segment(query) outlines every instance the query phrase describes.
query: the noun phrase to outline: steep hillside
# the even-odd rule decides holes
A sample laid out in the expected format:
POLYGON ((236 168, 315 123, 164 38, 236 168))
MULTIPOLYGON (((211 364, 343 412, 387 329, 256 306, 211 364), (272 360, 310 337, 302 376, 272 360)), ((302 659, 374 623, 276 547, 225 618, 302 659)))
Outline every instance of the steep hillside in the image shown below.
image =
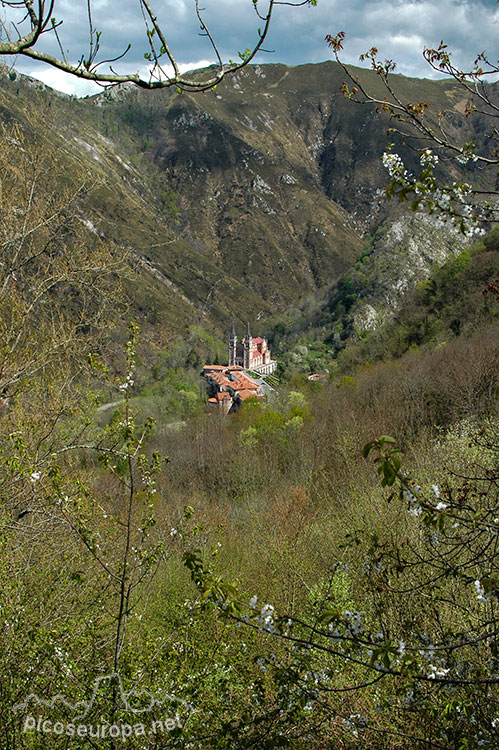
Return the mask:
POLYGON ((432 348, 457 338, 464 339, 471 336, 477 331, 484 334, 488 329, 491 342, 496 338, 499 305, 487 285, 494 284, 499 276, 499 227, 495 228, 482 239, 447 260, 443 265, 434 267, 428 278, 421 280, 406 296, 394 314, 387 316, 375 328, 359 330, 356 315, 352 315, 352 326, 357 329, 340 357, 341 371, 346 372, 361 366, 364 362, 401 356, 410 349, 419 347, 432 348))
POLYGON ((426 242, 420 242, 424 252, 414 254, 413 239, 407 234, 410 224, 403 228, 399 222, 394 222, 389 229, 383 228, 373 242, 368 243, 352 269, 328 290, 305 300, 288 315, 275 320, 269 335, 282 367, 287 375, 328 369, 332 375, 352 373, 368 363, 400 357, 413 347, 431 349, 457 337, 466 338, 496 322, 499 315, 499 307, 487 287, 499 278, 499 231, 496 227, 475 244, 466 243, 456 235, 455 252, 444 261, 443 250, 438 233, 427 217, 417 217, 427 229, 426 242))
MULTIPOLYGON (((60 153, 68 169, 83 169, 92 188, 79 203, 80 216, 90 231, 122 248, 130 269, 123 279, 132 305, 154 339, 161 343, 193 322, 222 333, 231 318, 255 321, 287 309, 296 300, 331 286, 349 271, 365 250, 367 237, 377 231, 404 262, 392 264, 384 285, 401 293, 422 277, 412 270, 443 260, 461 247, 455 238, 422 221, 414 221, 384 199, 385 173, 379 159, 387 141, 383 116, 344 100, 340 90, 343 73, 335 63, 289 67, 281 65, 251 66, 205 95, 180 94, 170 91, 150 93, 124 86, 84 100, 63 96, 32 80, 6 71, 0 81, 0 115, 3 121, 16 121, 32 139, 34 149, 60 153)), ((410 97, 462 107, 460 88, 449 82, 418 81, 400 77, 398 83, 410 97)), ((361 74, 375 91, 378 81, 369 70, 361 74)))

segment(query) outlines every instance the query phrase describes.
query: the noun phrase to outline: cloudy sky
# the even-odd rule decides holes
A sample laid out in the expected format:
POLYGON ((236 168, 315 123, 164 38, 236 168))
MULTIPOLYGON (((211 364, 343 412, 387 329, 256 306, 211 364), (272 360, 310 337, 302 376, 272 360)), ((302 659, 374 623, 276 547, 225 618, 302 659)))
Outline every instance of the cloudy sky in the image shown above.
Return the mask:
MULTIPOLYGON (((275 8, 271 29, 264 48, 273 52, 259 53, 257 62, 279 62, 293 65, 331 59, 323 36, 343 30, 347 34, 343 58, 346 62, 358 64, 359 55, 375 45, 383 58, 395 59, 399 72, 413 76, 430 77, 434 75, 420 55, 424 46, 437 46, 442 38, 449 45, 456 63, 465 67, 473 62, 477 53, 486 50, 493 60, 498 58, 499 8, 498 0, 318 0, 317 7, 294 7, 284 4, 275 8)), ((118 71, 147 73, 147 63, 143 55, 148 50, 139 0, 92 0, 94 27, 101 32, 102 57, 108 58, 120 54, 130 42, 132 46, 126 58, 115 66, 118 71)), ((199 32, 199 24, 195 15, 195 0, 150 0, 170 45, 183 70, 201 67, 214 61, 213 51, 199 32)), ((203 0, 205 20, 218 44, 224 60, 237 59, 237 53, 255 44, 257 28, 262 25, 254 12, 252 0, 203 0)), ((63 46, 69 59, 76 60, 88 53, 87 0, 56 0, 52 15, 63 23, 59 30, 63 46)), ((94 86, 20 56, 14 63, 17 70, 41 79, 48 85, 66 92, 81 95, 95 92, 94 86)), ((43 48, 57 55, 57 49, 47 34, 43 42, 43 48)), ((258 0, 263 13, 267 0, 258 0)), ((12 20, 4 11, 4 21, 12 20)))

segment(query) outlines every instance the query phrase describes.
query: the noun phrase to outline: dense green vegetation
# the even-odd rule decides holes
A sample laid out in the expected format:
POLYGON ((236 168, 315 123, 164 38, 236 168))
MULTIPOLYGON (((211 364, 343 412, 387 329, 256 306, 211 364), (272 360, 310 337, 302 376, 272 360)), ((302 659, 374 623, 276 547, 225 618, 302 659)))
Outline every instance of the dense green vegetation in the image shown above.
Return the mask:
POLYGON ((273 324, 269 338, 276 347, 282 371, 286 374, 328 371, 334 376, 340 373, 349 373, 367 363, 399 357, 412 348, 430 348, 461 335, 466 336, 491 321, 497 319, 497 307, 491 294, 484 293, 488 282, 499 275, 499 233, 496 227, 483 238, 440 265, 435 265, 429 276, 418 283, 415 289, 407 291, 398 309, 384 315, 373 330, 361 329, 355 325, 355 312, 363 301, 372 301, 372 289, 375 284, 373 264, 368 261, 373 258, 373 241, 369 242, 352 270, 348 272, 326 293, 304 300, 298 308, 273 324))
MULTIPOLYGON (((454 334, 399 353, 321 385, 296 376, 265 404, 251 399, 231 419, 205 410, 194 371, 207 358, 222 356, 221 344, 194 325, 185 340, 146 366, 152 346, 139 347, 136 326, 127 335, 82 327, 97 288, 105 299, 111 292, 94 253, 92 266, 70 266, 75 232, 62 208, 56 228, 38 221, 46 206, 28 201, 23 210, 27 231, 20 242, 9 210, 1 214, 4 245, 2 316, 3 320, 1 446, 1 643, 0 720, 4 745, 12 748, 119 747, 122 738, 68 735, 78 725, 88 734, 111 726, 126 734, 127 747, 358 747, 359 741, 377 748, 494 748, 497 737, 497 426, 495 415, 498 361, 492 302, 481 284, 497 234, 437 272, 414 296, 415 310, 428 309, 454 334), (32 294, 43 300, 47 272, 72 293, 52 296, 50 306, 31 307, 32 294), (462 291, 463 329, 453 330, 456 283, 462 291), (38 704, 33 696, 47 701, 62 693, 67 703, 38 704), (130 696, 124 707, 116 673, 130 696), (21 282, 20 268, 27 268, 32 287, 21 282), (114 406, 97 413, 97 404, 107 398, 114 406), (89 705, 83 717, 74 706, 83 700, 89 705), (18 266, 5 262, 15 246, 18 266), (167 728, 152 723, 177 716, 167 728), (90 279, 93 295, 84 297, 90 279)), ((4 205, 18 205, 30 178, 29 161, 20 172, 4 172, 4 205)), ((44 172, 47 197, 54 171, 44 172)))
MULTIPOLYGON (((196 712, 170 742, 205 747, 356 746, 359 731, 375 747, 486 747, 493 747, 494 692, 480 678, 493 673, 496 653, 489 638, 464 656, 471 685, 414 681, 411 669, 391 677, 393 654, 383 681, 367 679, 369 667, 355 666, 353 647, 315 653, 307 644, 325 638, 309 631, 324 621, 328 649, 344 632, 346 612, 362 612, 364 632, 381 633, 380 652, 404 641, 410 652, 461 637, 460 632, 480 634, 494 618, 493 585, 480 602, 473 582, 498 574, 493 554, 482 548, 464 576, 444 578, 431 594, 431 608, 415 583, 424 579, 427 550, 433 551, 435 533, 445 546, 448 533, 437 517, 426 538, 424 518, 410 516, 411 503, 380 487, 371 462, 361 458, 361 447, 377 434, 395 434, 404 450, 404 468, 431 498, 432 484, 462 518, 469 506, 476 521, 496 513, 493 421, 497 349, 491 330, 467 338, 458 338, 429 353, 410 352, 396 362, 381 363, 344 382, 283 390, 268 405, 250 401, 230 420, 198 410, 175 432, 143 421, 149 397, 134 398, 134 351, 128 347, 129 372, 120 377, 118 392, 125 400, 103 430, 89 424, 84 415, 66 411, 61 424, 60 403, 32 400, 29 417, 24 409, 26 394, 14 400, 3 423, 2 641, 2 725, 12 747, 58 747, 56 737, 23 731, 25 715, 9 709, 31 693, 48 698, 62 691, 71 703, 89 698, 96 678, 114 672, 114 645, 120 588, 113 576, 120 570, 131 476, 135 482, 132 507, 132 550, 126 575, 133 583, 117 667, 128 685, 137 683, 157 696, 170 691, 194 705, 196 712), (297 650, 270 631, 230 620, 258 614, 265 603, 268 612, 296 621, 294 635, 305 629, 306 640, 297 650), (182 561, 202 566, 197 592, 182 561), (423 566, 422 574, 413 571, 412 553, 423 566), (334 629, 322 616, 326 611, 336 618, 334 629), (234 597, 243 604, 224 611, 234 597), (253 595, 259 598, 253 610, 246 607, 253 595)), ((451 647, 436 662, 429 652, 417 665, 418 674, 431 663, 440 675, 464 675, 451 647)), ((91 719, 96 725, 107 712, 126 723, 127 712, 112 708, 112 697, 103 691, 92 708, 91 719)), ((71 712, 60 706, 51 719, 71 722, 71 712)), ((452 565, 468 557, 466 547, 452 565)), ((147 746, 162 746, 157 736, 147 746)))
MULTIPOLYGON (((133 252, 95 232, 78 210, 80 191, 87 192, 87 164, 76 169, 72 155, 34 148, 35 133, 2 129, 0 167, 0 739, 5 749, 97 748, 343 748, 471 750, 498 746, 498 636, 497 305, 492 284, 497 277, 498 230, 439 264, 375 330, 359 329, 353 316, 376 272, 380 237, 370 240, 354 265, 325 290, 276 322, 272 342, 282 353, 279 389, 264 401, 249 398, 231 418, 207 409, 198 371, 205 361, 224 362, 226 346, 213 331, 227 309, 219 305, 210 320, 203 309, 185 326, 192 303, 151 273, 176 301, 156 295, 138 271, 133 252), (161 324, 185 332, 165 348, 161 324), (309 370, 325 371, 320 383, 306 381, 309 370), (126 325, 132 308, 143 325, 126 325)), ((173 241, 168 263, 180 265, 175 281, 191 279, 198 302, 216 284, 218 271, 201 258, 196 277, 191 246, 182 265, 182 242, 173 241)), ((161 197, 170 224, 178 219, 176 193, 161 197)), ((144 120, 128 119, 144 139, 144 120)))

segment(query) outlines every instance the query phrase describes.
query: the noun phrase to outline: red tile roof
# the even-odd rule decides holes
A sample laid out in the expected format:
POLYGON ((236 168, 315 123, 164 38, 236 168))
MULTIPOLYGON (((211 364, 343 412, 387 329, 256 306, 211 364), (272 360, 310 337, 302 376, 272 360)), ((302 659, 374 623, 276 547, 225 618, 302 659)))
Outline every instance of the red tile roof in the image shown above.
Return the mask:
POLYGON ((214 398, 209 398, 209 404, 218 403, 228 400, 232 398, 229 392, 239 396, 243 400, 251 395, 256 396, 259 389, 259 385, 243 372, 243 368, 239 366, 228 367, 219 365, 205 365, 203 369, 203 373, 208 379, 216 384, 218 390, 214 398))
POLYGON ((214 372, 209 375, 209 377, 213 380, 220 386, 226 386, 230 384, 232 382, 227 379, 224 374, 218 372, 214 372))
POLYGON ((239 398, 243 401, 250 397, 254 397, 256 396, 255 392, 251 390, 243 389, 238 392, 238 394, 239 398))
POLYGON ((247 378, 241 378, 238 384, 234 384, 238 390, 239 389, 258 390, 259 388, 258 384, 255 383, 247 378))

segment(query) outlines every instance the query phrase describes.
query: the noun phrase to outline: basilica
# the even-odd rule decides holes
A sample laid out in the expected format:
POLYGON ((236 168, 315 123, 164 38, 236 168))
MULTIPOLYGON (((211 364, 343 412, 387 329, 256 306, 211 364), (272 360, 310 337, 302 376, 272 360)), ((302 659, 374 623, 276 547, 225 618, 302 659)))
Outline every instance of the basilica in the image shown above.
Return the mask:
POLYGON ((225 414, 235 412, 246 399, 253 397, 258 399, 273 390, 272 386, 265 382, 264 377, 273 374, 277 366, 276 360, 272 360, 267 340, 260 337, 252 337, 248 323, 246 333, 241 342, 238 342, 235 326, 233 323, 229 336, 229 365, 204 365, 202 374, 206 380, 210 396, 208 400, 209 406, 219 406, 225 414))
POLYGON ((241 342, 238 341, 234 322, 229 337, 229 367, 239 366, 246 370, 252 371, 260 375, 271 375, 276 369, 277 365, 276 361, 271 359, 271 354, 268 344, 267 339, 259 337, 252 337, 250 331, 249 322, 247 325, 246 333, 241 342))

